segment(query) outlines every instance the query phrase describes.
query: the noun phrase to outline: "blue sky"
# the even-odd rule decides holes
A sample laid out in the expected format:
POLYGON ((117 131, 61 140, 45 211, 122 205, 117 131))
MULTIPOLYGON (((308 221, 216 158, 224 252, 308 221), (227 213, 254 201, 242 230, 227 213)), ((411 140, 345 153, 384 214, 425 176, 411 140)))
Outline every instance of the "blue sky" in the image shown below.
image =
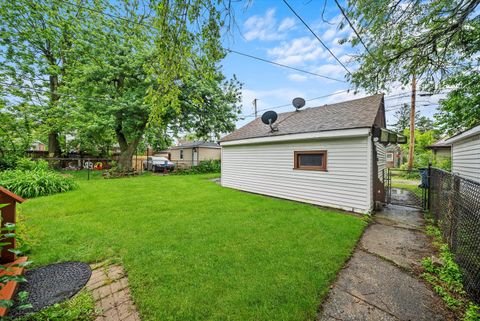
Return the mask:
MULTIPOLYGON (((236 20, 238 28, 231 37, 225 37, 224 42, 225 47, 294 67, 331 77, 344 80, 346 71, 322 46, 281 0, 253 0, 247 8, 238 5, 236 11, 236 20)), ((257 107, 261 110, 290 103, 293 98, 298 96, 308 99, 338 92, 342 92, 325 98, 306 102, 306 107, 315 107, 334 102, 358 98, 364 96, 363 92, 354 95, 353 91, 343 92, 352 86, 346 82, 338 82, 302 73, 254 60, 250 58, 230 53, 223 62, 224 73, 228 76, 235 74, 243 84, 242 114, 248 117, 237 122, 238 128, 252 120, 253 107, 252 102, 254 98, 259 99, 257 107)), ((337 27, 342 15, 333 0, 328 0, 324 17, 332 24, 322 21, 323 0, 290 0, 289 3, 325 43, 330 49, 351 71, 356 69, 349 55, 362 48, 351 48, 350 44, 339 45, 338 40, 350 36, 353 31, 347 26, 340 31, 337 27)), ((409 95, 398 95, 411 89, 392 86, 386 100, 387 114, 387 123, 394 123, 393 113, 399 104, 410 101, 409 95)), ((437 95, 429 98, 418 97, 418 108, 422 114, 431 118, 436 109, 434 104, 441 96, 437 95), (429 106, 421 106, 428 102, 429 106)), ((291 111, 293 106, 274 109, 278 112, 291 111)))

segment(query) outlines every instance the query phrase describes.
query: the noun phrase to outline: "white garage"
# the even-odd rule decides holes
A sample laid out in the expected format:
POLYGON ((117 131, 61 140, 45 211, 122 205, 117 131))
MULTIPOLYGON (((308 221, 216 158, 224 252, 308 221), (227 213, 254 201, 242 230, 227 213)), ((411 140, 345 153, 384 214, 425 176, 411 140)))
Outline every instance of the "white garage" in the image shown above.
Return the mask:
POLYGON ((221 139, 222 153, 222 165, 221 180, 222 186, 260 194, 367 214, 373 210, 376 201, 384 202, 383 171, 385 164, 384 146, 377 142, 381 128, 385 128, 385 115, 383 95, 375 95, 364 98, 323 106, 279 114, 276 122, 270 126, 263 123, 261 119, 256 119, 241 128, 221 139))

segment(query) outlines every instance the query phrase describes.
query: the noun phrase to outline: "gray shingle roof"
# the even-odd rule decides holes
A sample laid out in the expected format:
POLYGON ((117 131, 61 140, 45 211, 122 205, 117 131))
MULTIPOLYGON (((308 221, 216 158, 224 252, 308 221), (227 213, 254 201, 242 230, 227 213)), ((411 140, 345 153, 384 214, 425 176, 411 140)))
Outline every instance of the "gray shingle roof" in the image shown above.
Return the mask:
POLYGON ((171 149, 189 148, 198 147, 217 148, 220 148, 220 145, 216 143, 212 142, 199 141, 195 141, 193 142, 189 142, 172 147, 171 149))
POLYGON ((375 95, 348 101, 312 108, 308 108, 297 112, 295 111, 278 114, 278 118, 274 125, 278 127, 278 131, 271 132, 269 126, 264 124, 259 117, 256 119, 221 139, 221 142, 252 138, 276 136, 282 135, 303 133, 356 128, 364 128, 373 126, 379 109, 383 103, 383 94, 375 95))

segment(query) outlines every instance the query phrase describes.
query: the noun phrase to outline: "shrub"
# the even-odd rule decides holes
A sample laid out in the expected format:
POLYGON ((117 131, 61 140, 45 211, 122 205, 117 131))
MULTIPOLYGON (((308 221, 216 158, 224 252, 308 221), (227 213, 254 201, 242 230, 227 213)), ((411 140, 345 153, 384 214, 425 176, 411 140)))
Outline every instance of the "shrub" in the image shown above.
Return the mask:
POLYGON ((34 161, 29 158, 21 158, 17 160, 15 168, 21 170, 48 170, 49 168, 48 162, 44 160, 40 159, 38 161, 34 161))
POLYGON ((27 198, 49 195, 64 192, 76 188, 77 186, 72 177, 55 172, 43 169, 25 170, 15 169, 17 170, 7 170, 0 173, 0 185, 21 196, 27 198))
POLYGON ((433 244, 439 251, 439 258, 434 260, 432 257, 423 258, 422 263, 424 270, 422 277, 433 286, 434 291, 441 297, 449 308, 456 313, 460 320, 460 315, 464 321, 480 321, 480 311, 478 306, 469 301, 463 288, 462 279, 462 274, 460 268, 454 260, 454 256, 451 252, 447 244, 443 243, 442 236, 440 229, 430 223, 426 227, 426 233, 433 238, 433 244))
POLYGON ((435 161, 433 164, 433 166, 447 171, 451 171, 451 158, 446 158, 439 161, 435 161))
POLYGON ((17 160, 17 156, 16 155, 6 154, 1 154, 0 157, 0 170, 5 170, 14 168, 17 160))
POLYGON ((219 160, 205 160, 207 161, 202 161, 197 165, 187 169, 180 169, 176 171, 176 174, 184 175, 195 174, 216 173, 220 173, 221 169, 221 161, 219 160))

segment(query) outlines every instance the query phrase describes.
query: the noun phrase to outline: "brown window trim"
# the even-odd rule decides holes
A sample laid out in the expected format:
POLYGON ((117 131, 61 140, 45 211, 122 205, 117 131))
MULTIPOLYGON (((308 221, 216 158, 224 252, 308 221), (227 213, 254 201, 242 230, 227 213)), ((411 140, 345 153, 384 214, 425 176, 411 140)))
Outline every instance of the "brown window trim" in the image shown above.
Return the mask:
POLYGON ((297 170, 303 170, 322 171, 327 171, 327 151, 325 150, 315 150, 313 151, 294 151, 294 169, 297 170), (322 166, 300 166, 299 161, 299 155, 304 155, 306 154, 308 155, 313 154, 320 154, 324 155, 323 157, 323 161, 322 166))

